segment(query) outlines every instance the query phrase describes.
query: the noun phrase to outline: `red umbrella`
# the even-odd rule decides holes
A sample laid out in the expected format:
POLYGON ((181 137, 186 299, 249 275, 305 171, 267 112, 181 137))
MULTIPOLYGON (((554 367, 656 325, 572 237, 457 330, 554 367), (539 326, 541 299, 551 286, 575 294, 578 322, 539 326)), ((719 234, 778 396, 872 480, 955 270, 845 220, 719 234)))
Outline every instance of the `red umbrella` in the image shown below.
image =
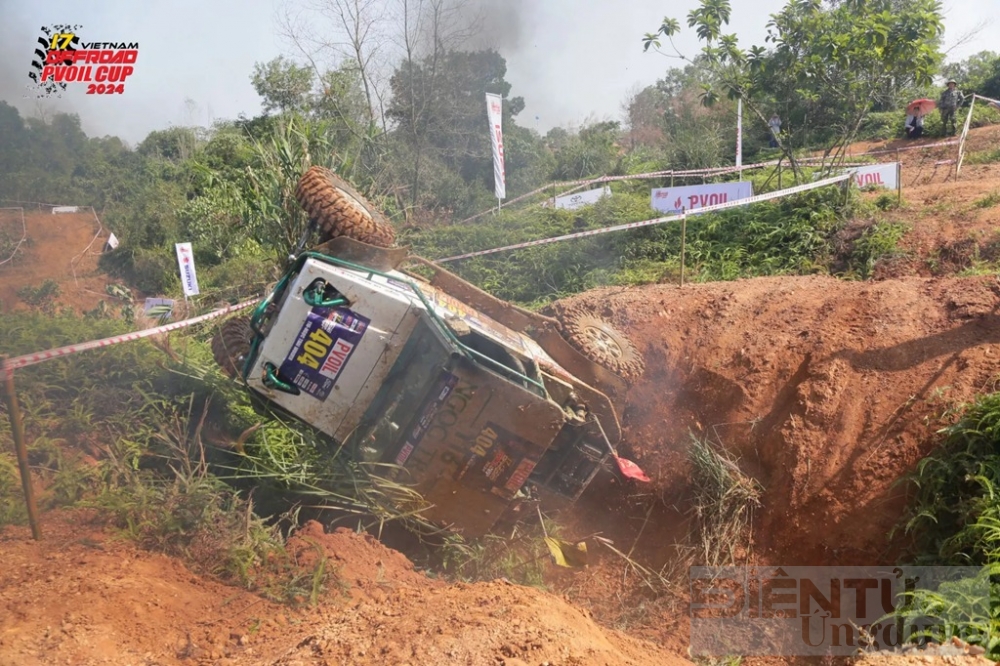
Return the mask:
POLYGON ((925 115, 936 108, 936 103, 930 99, 924 98, 912 101, 906 108, 907 114, 912 115, 921 116, 925 115))

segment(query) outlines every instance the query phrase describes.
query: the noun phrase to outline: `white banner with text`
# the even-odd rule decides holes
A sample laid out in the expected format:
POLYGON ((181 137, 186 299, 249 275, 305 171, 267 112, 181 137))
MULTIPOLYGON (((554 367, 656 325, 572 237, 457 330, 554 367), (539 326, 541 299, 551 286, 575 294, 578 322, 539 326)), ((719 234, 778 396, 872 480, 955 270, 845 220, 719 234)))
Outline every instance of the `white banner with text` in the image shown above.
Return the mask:
POLYGON ((896 189, 898 185, 898 163, 893 162, 860 167, 849 169, 845 172, 853 175, 855 184, 860 188, 875 186, 891 189, 896 189))
POLYGON ((604 187, 558 197, 555 200, 555 208, 562 209, 574 210, 584 206, 593 204, 605 196, 611 196, 611 189, 607 186, 604 187))
POLYGON ((748 198, 753 196, 752 182, 747 181, 661 188, 653 189, 651 193, 651 202, 652 208, 658 211, 671 213, 685 210, 689 211, 708 206, 722 204, 748 198))

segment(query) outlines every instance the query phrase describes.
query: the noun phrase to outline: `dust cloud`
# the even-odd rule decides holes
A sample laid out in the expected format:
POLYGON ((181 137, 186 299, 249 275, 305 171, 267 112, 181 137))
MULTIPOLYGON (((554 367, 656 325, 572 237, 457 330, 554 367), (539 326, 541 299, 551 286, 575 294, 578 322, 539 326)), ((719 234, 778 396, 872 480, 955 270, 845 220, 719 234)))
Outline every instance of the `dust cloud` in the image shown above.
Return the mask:
POLYGON ((525 25, 532 4, 527 0, 472 0, 461 4, 459 14, 464 20, 476 27, 476 34, 470 38, 465 46, 468 50, 494 49, 506 56, 512 55, 520 49, 524 41, 525 25))

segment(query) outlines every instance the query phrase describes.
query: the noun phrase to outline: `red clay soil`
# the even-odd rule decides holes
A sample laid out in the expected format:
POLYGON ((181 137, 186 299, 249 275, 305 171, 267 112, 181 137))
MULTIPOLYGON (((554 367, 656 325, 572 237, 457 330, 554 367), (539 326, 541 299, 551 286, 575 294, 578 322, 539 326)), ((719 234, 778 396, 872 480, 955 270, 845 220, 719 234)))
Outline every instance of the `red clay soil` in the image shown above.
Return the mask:
POLYGON ((958 655, 952 656, 927 656, 917 653, 902 654, 884 653, 879 652, 865 656, 854 663, 858 666, 924 666, 931 664, 957 666, 991 666, 995 663, 986 658, 979 656, 958 655))
MULTIPOLYGON (((624 421, 624 450, 654 478, 653 490, 674 502, 675 512, 658 516, 643 538, 661 553, 682 528, 689 469, 686 458, 691 432, 712 437, 740 457, 742 467, 765 487, 764 502, 753 531, 753 548, 773 565, 879 564, 892 562, 886 535, 901 516, 903 495, 893 484, 934 447, 937 418, 945 408, 994 387, 1000 360, 1000 285, 995 278, 904 279, 871 283, 839 281, 828 277, 781 277, 683 286, 661 285, 591 292, 578 298, 628 331, 646 355, 647 372, 630 390, 624 421)), ((634 515, 616 517, 618 523, 643 519, 634 515)))
MULTIPOLYGON (((110 279, 98 269, 97 261, 109 232, 101 227, 93 213, 57 214, 28 209, 24 213, 27 241, 22 245, 13 260, 0 266, 0 313, 29 307, 17 295, 17 290, 25 286, 38 288, 46 280, 54 280, 60 286, 60 295, 56 300, 58 306, 81 311, 94 308, 101 299, 110 300, 105 290, 110 279)), ((0 236, 20 238, 22 234, 21 213, 16 210, 0 210, 0 236)), ((9 256, 0 256, 1 262, 9 256)))
MULTIPOLYGON (((876 267, 875 279, 909 276, 933 276, 957 274, 974 267, 977 260, 995 261, 1000 258, 1000 237, 996 223, 1000 217, 1000 163, 973 164, 969 160, 980 154, 995 152, 1000 146, 1000 125, 970 130, 966 146, 966 162, 957 178, 954 171, 957 149, 956 145, 899 152, 899 159, 902 164, 903 208, 884 213, 886 219, 905 224, 909 229, 899 245, 906 254, 876 267)), ((933 137, 912 142, 900 140, 875 144, 855 144, 855 155, 866 149, 877 150, 935 143, 942 139, 933 137)), ((880 161, 896 161, 896 154, 891 153, 879 156, 880 161)))
POLYGON ((139 550, 85 520, 85 514, 77 511, 46 514, 42 542, 32 542, 26 528, 13 527, 0 534, 0 666, 121 664, 352 665, 445 663, 520 666, 524 664, 636 666, 640 664, 691 665, 656 646, 600 628, 584 613, 551 594, 502 582, 448 585, 415 572, 409 560, 372 539, 343 529, 327 535, 317 523, 308 523, 289 545, 307 573, 321 555, 337 579, 315 608, 291 610, 195 574, 173 559, 139 550))

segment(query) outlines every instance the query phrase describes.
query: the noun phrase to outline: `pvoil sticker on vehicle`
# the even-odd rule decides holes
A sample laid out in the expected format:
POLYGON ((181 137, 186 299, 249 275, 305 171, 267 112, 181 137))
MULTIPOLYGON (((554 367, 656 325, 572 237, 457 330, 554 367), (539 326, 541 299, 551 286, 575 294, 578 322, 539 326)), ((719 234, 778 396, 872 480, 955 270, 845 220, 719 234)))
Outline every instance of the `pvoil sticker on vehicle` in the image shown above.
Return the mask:
POLYGON ((346 308, 314 307, 309 313, 280 369, 281 374, 304 392, 322 401, 326 399, 342 373, 347 366, 352 355, 368 327, 370 320, 346 308))

